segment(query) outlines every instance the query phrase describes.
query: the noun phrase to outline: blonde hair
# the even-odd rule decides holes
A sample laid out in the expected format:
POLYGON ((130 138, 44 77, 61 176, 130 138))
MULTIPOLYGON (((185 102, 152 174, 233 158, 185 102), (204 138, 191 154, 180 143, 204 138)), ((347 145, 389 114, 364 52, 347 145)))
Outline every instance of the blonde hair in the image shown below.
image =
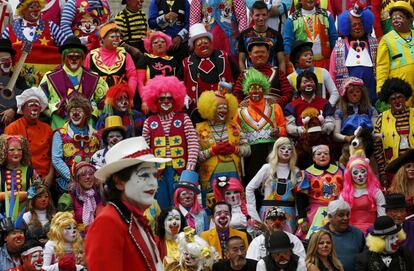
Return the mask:
MULTIPOLYGON (((51 226, 50 230, 48 234, 49 240, 56 242, 54 248, 57 259, 57 261, 65 256, 64 246, 65 240, 63 234, 63 230, 67 227, 73 224, 73 225, 78 226, 71 212, 58 212, 53 218, 51 222, 51 226)), ((83 241, 78 230, 75 239, 72 244, 72 251, 76 260, 79 256, 83 254, 83 241)))
MULTIPOLYGON (((370 251, 377 253, 380 253, 384 251, 385 249, 385 243, 384 236, 374 236, 370 234, 368 234, 368 236, 366 238, 366 244, 370 251)), ((406 239, 406 235, 404 231, 402 230, 400 230, 397 234, 398 240, 402 241, 406 239)))
MULTIPOLYGON (((215 118, 218 102, 217 96, 215 91, 204 91, 199 98, 198 103, 198 109, 200 114, 204 119, 211 120, 215 118)), ((238 103, 237 99, 234 95, 230 94, 225 94, 224 98, 227 102, 228 110, 226 117, 226 122, 232 119, 237 111, 238 107, 238 103)))
POLYGON ((295 186, 297 181, 296 179, 296 175, 297 167, 296 168, 297 155, 294 144, 293 143, 289 138, 285 137, 281 137, 276 140, 276 141, 273 146, 273 148, 270 154, 268 155, 267 160, 270 167, 269 177, 268 178, 265 183, 265 185, 269 185, 273 180, 275 174, 277 170, 278 162, 279 164, 278 157, 278 151, 281 146, 287 144, 291 145, 292 149, 292 153, 291 157, 289 161, 289 168, 291 172, 291 180, 293 184, 293 186, 295 186))
POLYGON ((414 195, 409 195, 408 182, 408 177, 405 169, 408 164, 405 164, 397 171, 393 178, 393 179, 390 189, 389 187, 389 192, 392 193, 401 193, 405 195, 413 196, 414 195))
POLYGON ((319 266, 319 262, 320 260, 317 252, 318 248, 318 245, 321 239, 324 235, 328 235, 331 241, 332 245, 331 253, 328 257, 328 258, 335 268, 342 271, 344 270, 343 267, 336 254, 335 246, 332 235, 329 231, 324 230, 320 230, 318 231, 313 233, 309 242, 306 258, 306 266, 310 266, 308 265, 312 264, 316 266, 319 266))

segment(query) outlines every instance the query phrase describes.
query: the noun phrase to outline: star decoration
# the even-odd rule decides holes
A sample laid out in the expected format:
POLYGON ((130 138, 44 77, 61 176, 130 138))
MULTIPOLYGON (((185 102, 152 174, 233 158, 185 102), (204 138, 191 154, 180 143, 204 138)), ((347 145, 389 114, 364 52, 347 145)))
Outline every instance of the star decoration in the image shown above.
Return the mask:
POLYGON ((78 8, 79 13, 83 13, 85 11, 84 6, 83 8, 82 6, 78 8))
POLYGON ((322 213, 323 217, 326 217, 328 215, 326 211, 323 211, 322 213))
POLYGON ((178 182, 180 178, 180 176, 178 175, 174 175, 173 180, 174 178, 174 182, 178 182))
POLYGON ((173 140, 174 144, 178 144, 179 142, 179 138, 174 138, 173 140))
POLYGON ((181 160, 180 159, 177 163, 179 167, 183 167, 184 166, 184 162, 181 160))
POLYGON ((181 155, 182 153, 182 151, 178 149, 175 151, 176 155, 181 155))
POLYGON ((161 150, 157 150, 156 152, 157 156, 160 156, 161 154, 161 150))
POLYGON ((161 145, 162 142, 161 139, 157 139, 155 143, 157 145, 161 145))
POLYGON ((22 41, 18 39, 17 38, 15 44, 17 45, 22 43, 22 41))
POLYGON ((42 45, 43 45, 47 46, 49 41, 46 37, 44 37, 40 39, 39 40, 41 44, 42 45))

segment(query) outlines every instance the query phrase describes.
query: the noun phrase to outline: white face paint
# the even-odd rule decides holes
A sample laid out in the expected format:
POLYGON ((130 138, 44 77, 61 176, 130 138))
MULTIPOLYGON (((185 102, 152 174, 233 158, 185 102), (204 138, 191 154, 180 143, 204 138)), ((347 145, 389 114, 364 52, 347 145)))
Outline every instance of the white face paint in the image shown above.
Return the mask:
POLYGON ((36 251, 31 254, 31 264, 35 269, 36 270, 42 270, 43 262, 43 251, 41 250, 37 251, 36 251))
POLYGON ((290 159, 292 155, 293 149, 292 145, 290 144, 284 144, 280 146, 278 150, 278 158, 280 162, 285 163, 289 162, 290 159))
POLYGON ((354 167, 352 170, 352 176, 354 183, 358 185, 362 185, 366 183, 367 182, 368 174, 367 170, 364 168, 358 168, 354 167))
POLYGON ((224 123, 225 121, 228 110, 228 107, 226 103, 222 103, 217 105, 216 114, 216 122, 219 123, 224 123))
POLYGON ((127 93, 124 92, 124 93, 117 97, 116 100, 116 104, 117 110, 121 111, 122 112, 126 112, 129 108, 129 99, 127 93))
POLYGON ((165 231, 167 236, 172 237, 179 233, 181 226, 181 216, 178 210, 172 209, 168 214, 165 220, 164 221, 164 225, 165 231))
POLYGON ((10 71, 12 67, 12 58, 10 53, 6 52, 0 52, 0 69, 3 74, 8 74, 10 71))
POLYGON ((73 107, 75 108, 70 109, 69 116, 72 123, 76 126, 82 126, 84 125, 86 116, 84 111, 82 108, 78 107, 73 107))
POLYGON ((199 257, 195 256, 197 255, 192 255, 189 251, 185 250, 184 251, 183 253, 184 257, 184 261, 186 266, 189 267, 197 266, 199 262, 199 257))
POLYGON ((232 206, 239 206, 241 203, 241 196, 239 191, 231 190, 229 191, 225 191, 225 196, 224 194, 225 202, 226 202, 232 206))
POLYGON ((397 234, 393 234, 393 235, 386 236, 384 240, 385 240, 385 252, 392 253, 396 252, 398 249, 400 245, 400 243, 398 239, 397 234))
POLYGON ((156 176, 157 175, 157 171, 155 163, 145 162, 138 165, 137 169, 132 173, 130 180, 126 182, 125 187, 125 193, 126 197, 138 204, 141 207, 148 208, 154 201, 154 197, 156 192, 158 188, 158 184, 156 176))
POLYGON ((72 224, 63 229, 63 236, 65 241, 69 243, 73 243, 77 236, 78 231, 76 227, 76 225, 72 224))
POLYGON ((215 208, 214 217, 214 221, 217 228, 223 229, 227 229, 229 226, 231 218, 231 214, 227 205, 221 204, 222 205, 217 205, 215 208))
POLYGON ((179 201, 181 205, 185 208, 190 208, 193 206, 194 202, 194 192, 186 189, 187 190, 182 191, 179 196, 179 201))
POLYGON ((124 139, 121 132, 117 130, 114 130, 109 132, 107 138, 107 143, 109 146, 110 147, 114 146, 114 145, 124 139))

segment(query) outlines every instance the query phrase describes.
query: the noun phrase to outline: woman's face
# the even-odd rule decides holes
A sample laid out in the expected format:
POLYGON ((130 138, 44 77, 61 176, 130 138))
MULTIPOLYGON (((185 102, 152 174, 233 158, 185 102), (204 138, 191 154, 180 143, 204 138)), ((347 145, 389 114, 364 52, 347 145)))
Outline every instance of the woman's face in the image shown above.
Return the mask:
POLYGON ((362 90, 360 86, 356 86, 352 85, 348 87, 346 94, 347 100, 348 98, 349 103, 356 104, 360 102, 362 94, 362 90))
POLYGON ((37 210, 46 210, 49 205, 49 194, 47 192, 43 192, 43 193, 37 196, 34 200, 34 208, 37 210))
POLYGON ((164 228, 167 234, 173 236, 174 236, 179 233, 181 226, 181 216, 178 210, 173 209, 173 210, 170 211, 164 221, 164 228))
POLYGON ((321 146, 314 152, 313 157, 313 161, 319 166, 323 166, 321 167, 327 166, 330 162, 330 154, 329 147, 327 146, 321 146))
POLYGON ((241 203, 241 195, 239 191, 233 190, 227 190, 229 191, 225 191, 225 196, 224 194, 225 202, 226 202, 232 206, 239 206, 241 203))
POLYGON ((8 144, 7 155, 7 164, 10 166, 15 167, 19 165, 21 160, 22 160, 23 154, 22 147, 21 143, 16 140, 14 140, 8 144))
POLYGON ((168 50, 165 39, 158 37, 160 38, 155 38, 152 42, 151 47, 152 45, 152 50, 153 54, 158 56, 162 56, 166 55, 167 50, 168 50))
POLYGON ((75 240, 77 236, 78 231, 75 224, 70 224, 70 225, 63 229, 63 236, 65 241, 69 243, 73 243, 75 240))
POLYGON ((94 174, 96 170, 94 168, 87 166, 80 168, 77 174, 80 186, 84 191, 91 189, 94 185, 95 183, 95 179, 94 174))
POLYGON ((367 182, 368 176, 368 172, 366 168, 362 167, 353 167, 351 171, 353 182, 358 185, 363 185, 367 182))
POLYGON ((317 245, 317 253, 318 255, 323 257, 327 257, 331 254, 332 248, 332 241, 329 236, 330 235, 324 234, 320 239, 317 245))
POLYGON ((405 169, 406 175, 409 180, 414 180, 414 162, 410 162, 405 165, 405 169))
POLYGON ((286 163, 288 163, 292 155, 293 151, 293 146, 290 144, 282 144, 278 149, 278 158, 279 162, 286 163))
POLYGON ((223 98, 223 101, 219 102, 216 109, 216 113, 215 122, 218 123, 225 123, 227 112, 228 114, 228 107, 226 102, 223 98))

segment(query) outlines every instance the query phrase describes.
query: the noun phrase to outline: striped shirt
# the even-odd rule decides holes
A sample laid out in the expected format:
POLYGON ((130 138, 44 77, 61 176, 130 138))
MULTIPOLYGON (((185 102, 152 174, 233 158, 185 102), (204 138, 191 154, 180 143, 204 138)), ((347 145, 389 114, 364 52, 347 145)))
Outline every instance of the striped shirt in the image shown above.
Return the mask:
POLYGON ((121 37, 123 41, 129 44, 142 40, 146 38, 147 32, 147 25, 146 21, 147 21, 145 13, 141 10, 136 12, 132 12, 126 8, 119 12, 115 17, 115 22, 121 29, 121 37))

